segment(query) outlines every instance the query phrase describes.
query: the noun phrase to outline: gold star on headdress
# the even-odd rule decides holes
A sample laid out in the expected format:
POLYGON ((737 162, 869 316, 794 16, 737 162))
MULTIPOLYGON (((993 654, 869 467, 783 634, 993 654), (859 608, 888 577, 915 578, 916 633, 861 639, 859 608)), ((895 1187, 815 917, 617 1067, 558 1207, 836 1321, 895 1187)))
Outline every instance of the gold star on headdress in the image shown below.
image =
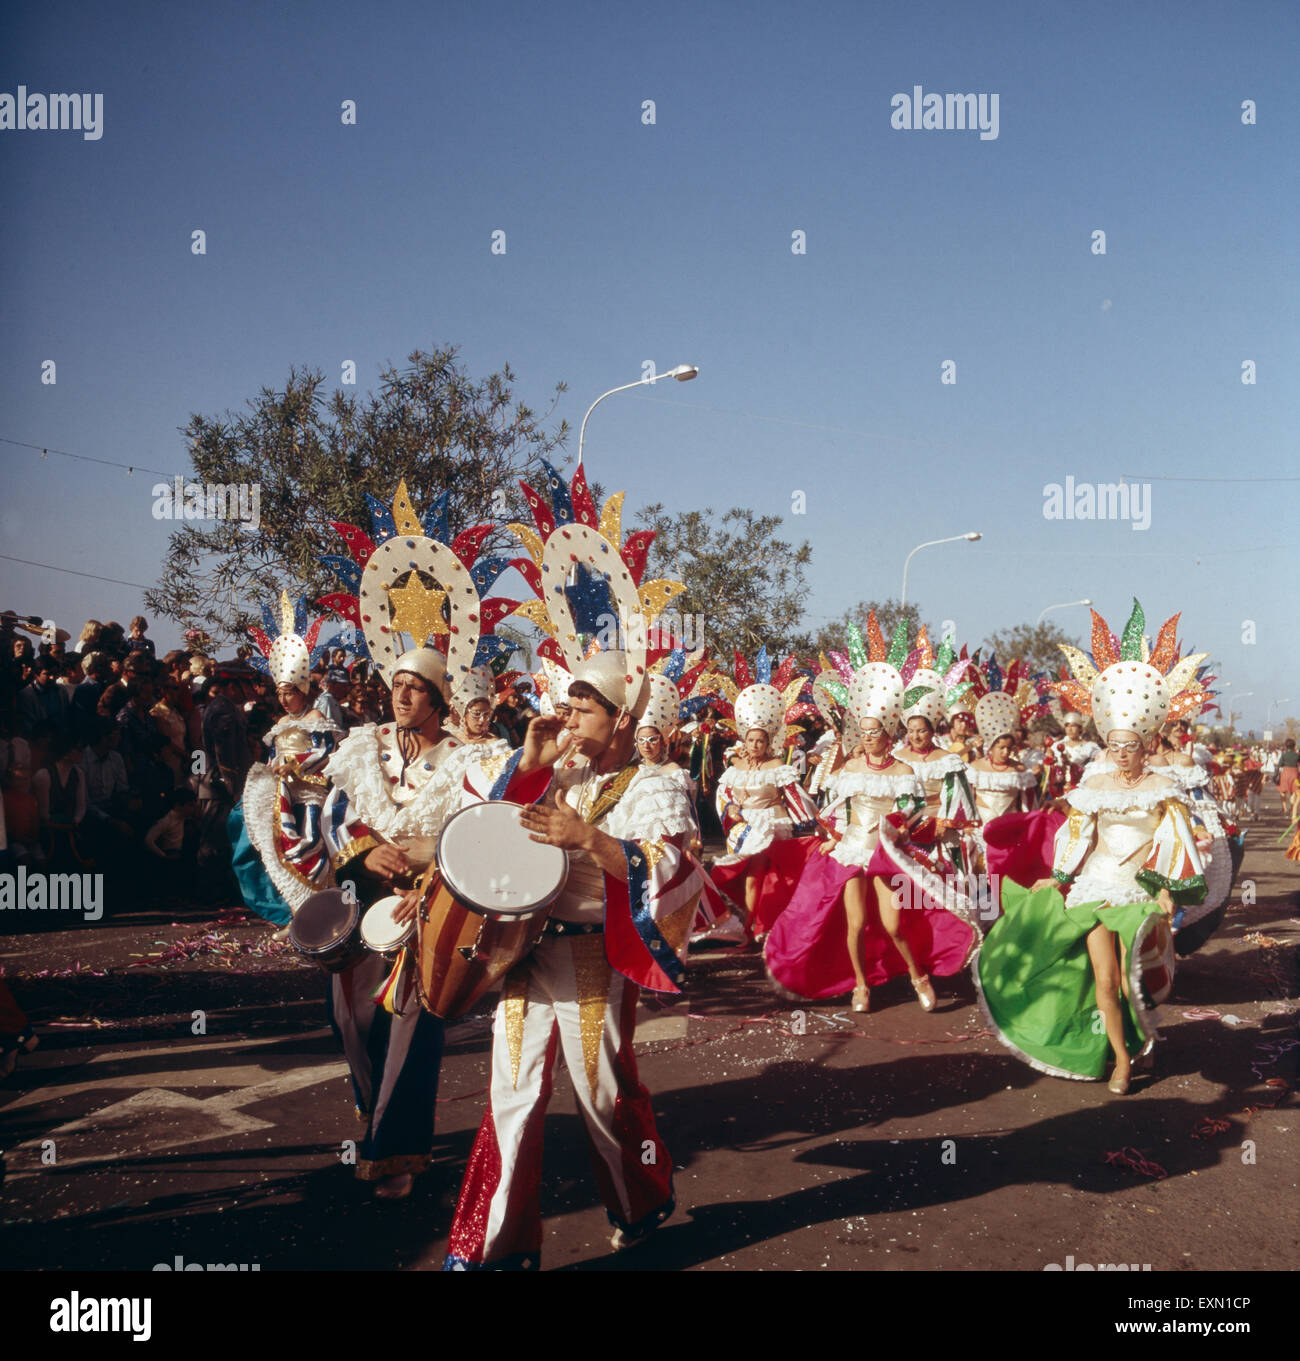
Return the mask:
POLYGON ((416 648, 424 646, 430 634, 438 636, 447 634, 448 628, 443 612, 446 596, 442 589, 425 587, 418 573, 412 572, 405 587, 389 589, 388 596, 391 613, 391 631, 409 634, 416 648))

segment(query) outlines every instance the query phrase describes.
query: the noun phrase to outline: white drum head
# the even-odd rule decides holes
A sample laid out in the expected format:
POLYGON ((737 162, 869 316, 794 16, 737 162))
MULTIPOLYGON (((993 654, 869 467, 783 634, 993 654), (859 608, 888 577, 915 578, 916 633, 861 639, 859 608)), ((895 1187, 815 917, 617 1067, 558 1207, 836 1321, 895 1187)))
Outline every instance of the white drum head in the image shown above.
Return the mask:
POLYGON ((366 947, 377 953, 385 953, 401 946, 414 930, 414 920, 399 924, 394 921, 393 914, 402 901, 402 895, 394 895, 376 901, 365 913, 361 923, 361 934, 366 947))
POLYGON ((563 889, 569 867, 566 853, 558 847, 534 842, 519 821, 520 805, 510 802, 483 802, 461 810, 446 822, 440 835, 437 859, 439 870, 448 889, 467 906, 490 914, 526 915, 554 901, 563 889))

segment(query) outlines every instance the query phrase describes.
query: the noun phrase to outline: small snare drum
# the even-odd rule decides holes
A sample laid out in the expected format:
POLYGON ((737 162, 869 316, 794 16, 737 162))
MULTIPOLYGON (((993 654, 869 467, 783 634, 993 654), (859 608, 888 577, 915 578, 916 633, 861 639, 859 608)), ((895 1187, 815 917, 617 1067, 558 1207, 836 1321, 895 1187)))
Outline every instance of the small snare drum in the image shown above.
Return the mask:
POLYGON ((360 930, 363 941, 367 948, 379 954, 394 954, 411 939, 416 929, 415 918, 400 924, 394 921, 394 912, 403 900, 403 895, 393 895, 376 901, 365 913, 361 920, 360 930))
POLYGON ((332 973, 346 971, 367 955, 361 933, 361 914, 357 902, 336 888, 311 894, 294 913, 290 928, 290 942, 298 953, 332 973))

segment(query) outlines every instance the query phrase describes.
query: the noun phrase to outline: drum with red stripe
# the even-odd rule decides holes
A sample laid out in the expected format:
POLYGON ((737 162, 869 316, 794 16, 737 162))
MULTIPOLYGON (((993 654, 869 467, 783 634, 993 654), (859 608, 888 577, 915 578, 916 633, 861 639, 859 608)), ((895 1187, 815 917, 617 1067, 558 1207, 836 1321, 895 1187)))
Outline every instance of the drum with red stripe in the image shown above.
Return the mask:
POLYGON ((422 1007, 446 1020, 463 1015, 537 944, 553 904, 564 888, 569 862, 563 849, 533 841, 519 821, 520 805, 499 801, 476 804, 459 812, 446 822, 438 841, 435 869, 431 873, 418 914, 418 990, 422 1007))

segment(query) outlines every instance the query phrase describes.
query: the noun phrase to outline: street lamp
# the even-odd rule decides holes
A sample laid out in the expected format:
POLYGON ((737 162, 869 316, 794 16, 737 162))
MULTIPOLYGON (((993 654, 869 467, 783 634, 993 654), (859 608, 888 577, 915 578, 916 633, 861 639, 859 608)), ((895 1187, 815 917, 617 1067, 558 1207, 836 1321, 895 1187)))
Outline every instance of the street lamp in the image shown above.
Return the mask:
POLYGON ((1049 606, 1040 613, 1036 622, 1041 624, 1045 616, 1049 613, 1059 609, 1077 606, 1092 606, 1093 602, 1090 598, 1082 600, 1049 606))
POLYGON ((1289 696, 1271 701, 1268 707, 1266 727, 1272 730, 1272 721, 1271 716, 1273 708, 1279 705, 1292 702, 1289 696))
POLYGON ((672 378, 680 382, 693 380, 699 373, 698 366, 682 364, 662 374, 656 374, 631 383, 619 386, 600 395, 591 405, 584 416, 580 430, 578 465, 580 469, 583 461, 583 445, 587 421, 597 405, 607 397, 616 393, 647 384, 653 384, 661 379, 672 378))
POLYGON ((916 546, 907 556, 904 567, 900 605, 905 607, 906 601, 907 578, 909 562, 916 552, 924 548, 961 540, 974 541, 981 539, 983 534, 976 532, 969 532, 964 534, 949 537, 934 541, 929 541, 916 546))

